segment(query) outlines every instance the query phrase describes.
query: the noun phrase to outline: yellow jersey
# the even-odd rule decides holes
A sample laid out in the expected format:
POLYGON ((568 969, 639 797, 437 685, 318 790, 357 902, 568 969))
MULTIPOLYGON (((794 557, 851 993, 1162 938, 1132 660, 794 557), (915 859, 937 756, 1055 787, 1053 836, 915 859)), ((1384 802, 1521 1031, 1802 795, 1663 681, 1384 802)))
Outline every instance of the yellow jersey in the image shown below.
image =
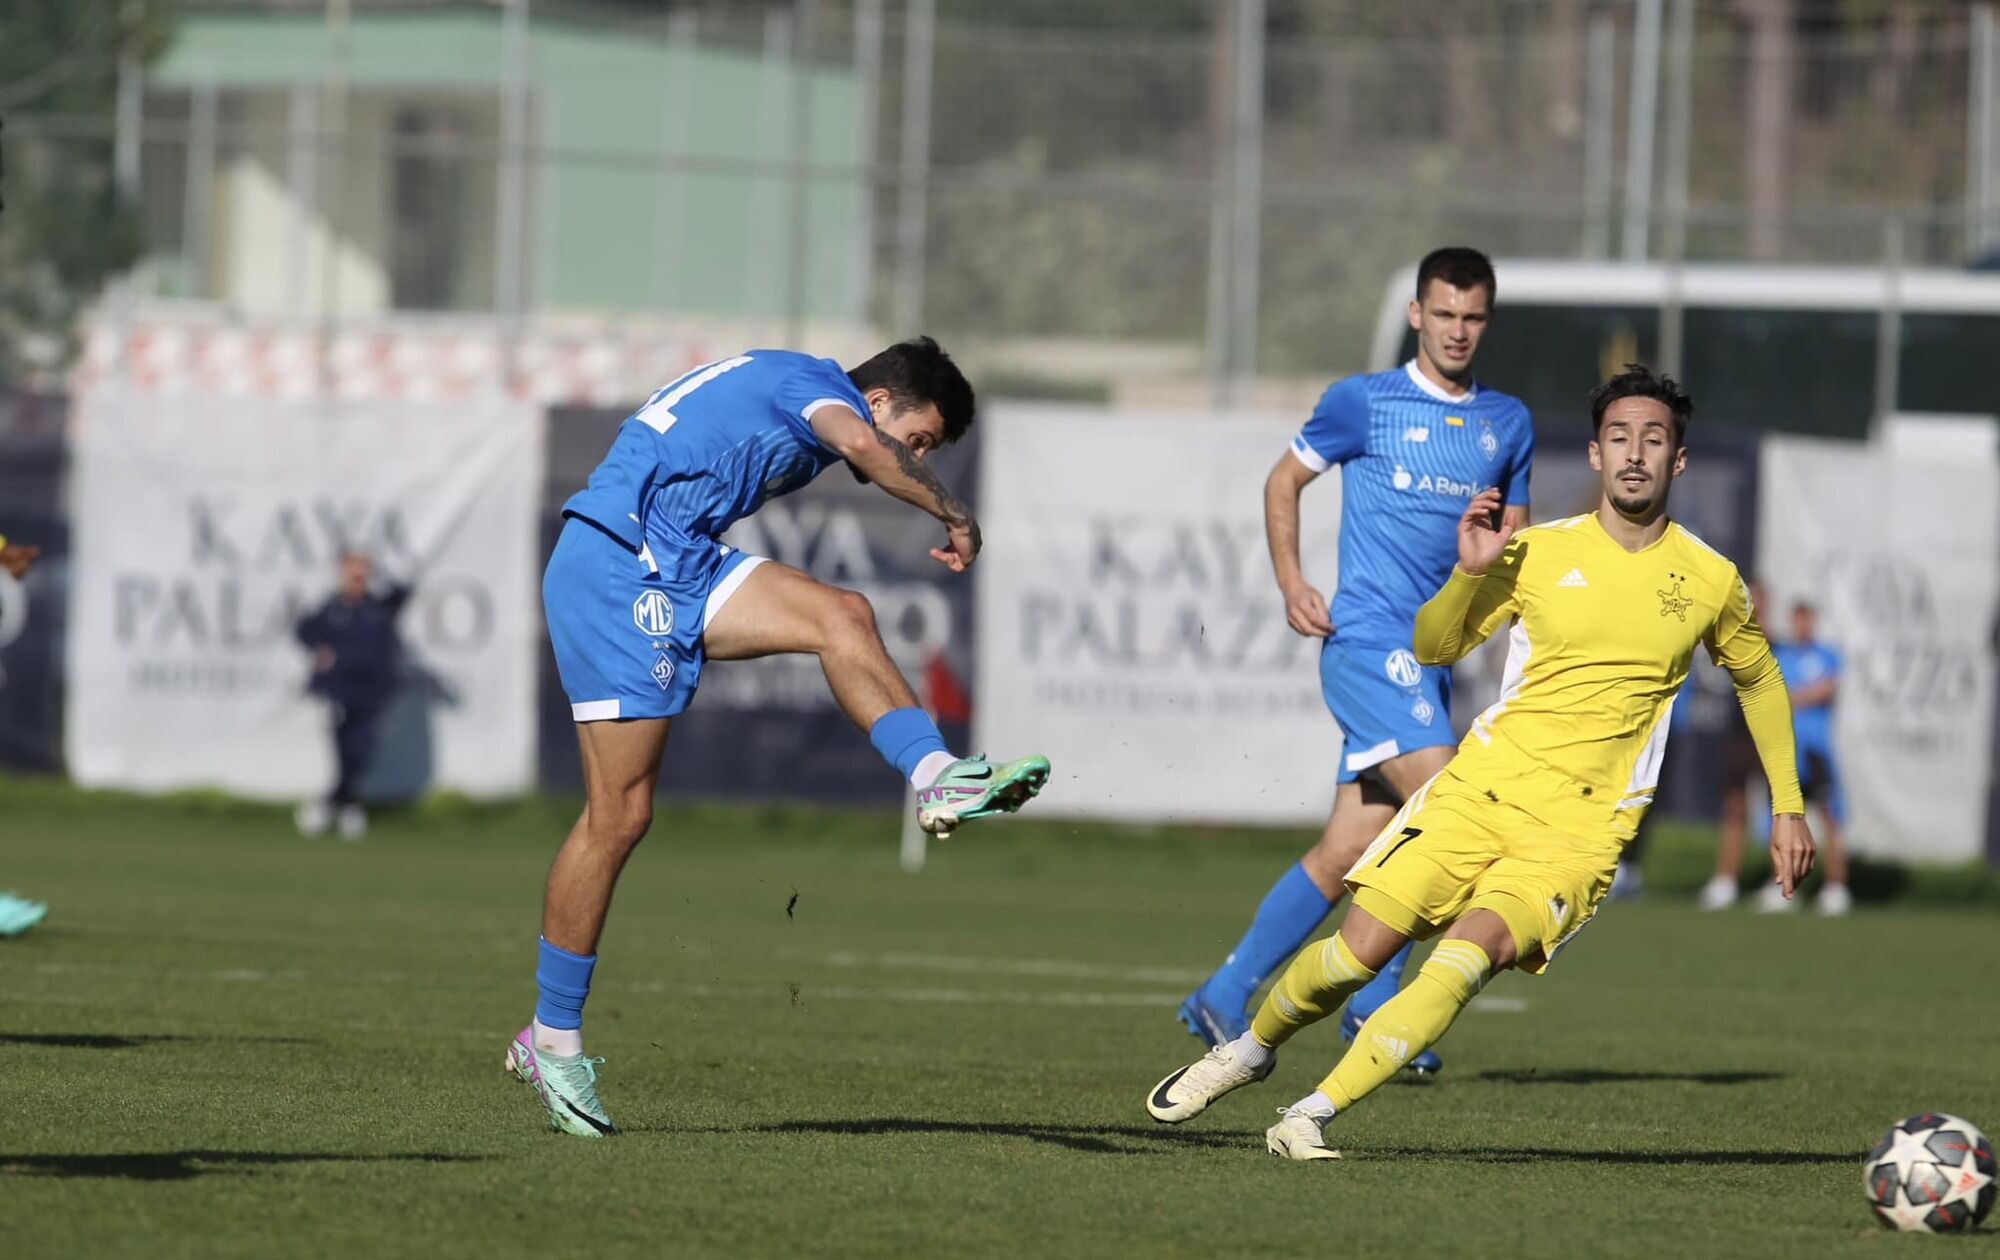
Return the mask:
POLYGON ((1637 553, 1624 549, 1591 513, 1521 530, 1486 574, 1474 577, 1455 569, 1445 587, 1417 613, 1413 646, 1418 659, 1428 665, 1452 664, 1510 622, 1501 696, 1476 719, 1450 765, 1450 773, 1495 801, 1506 801, 1571 835, 1629 840, 1654 796, 1674 702, 1688 676, 1697 644, 1732 675, 1771 785, 1774 813, 1802 813, 1787 696, 1777 662, 1753 615, 1744 582, 1733 563, 1671 520, 1661 537, 1637 553))

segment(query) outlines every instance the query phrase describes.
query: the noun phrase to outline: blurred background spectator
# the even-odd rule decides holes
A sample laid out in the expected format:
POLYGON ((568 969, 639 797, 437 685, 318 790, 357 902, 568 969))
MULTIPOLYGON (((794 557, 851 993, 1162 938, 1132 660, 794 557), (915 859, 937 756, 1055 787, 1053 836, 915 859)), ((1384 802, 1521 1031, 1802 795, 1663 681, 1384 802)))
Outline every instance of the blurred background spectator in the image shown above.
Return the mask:
POLYGON ((300 832, 309 837, 323 835, 332 824, 344 840, 357 841, 367 833, 367 815, 359 796, 360 783, 374 757, 382 716, 397 688, 401 655, 396 620, 412 589, 406 583, 374 588, 372 562, 366 554, 348 551, 339 561, 339 588, 329 600, 297 623, 297 639, 310 650, 312 671, 307 691, 328 700, 338 775, 327 798, 302 803, 295 814, 300 832))

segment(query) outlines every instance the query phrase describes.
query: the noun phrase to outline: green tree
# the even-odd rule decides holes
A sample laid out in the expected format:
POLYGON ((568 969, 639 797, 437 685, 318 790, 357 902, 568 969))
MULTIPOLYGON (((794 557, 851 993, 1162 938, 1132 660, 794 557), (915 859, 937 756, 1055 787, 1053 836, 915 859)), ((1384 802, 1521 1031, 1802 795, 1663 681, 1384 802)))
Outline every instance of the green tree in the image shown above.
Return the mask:
POLYGON ((166 0, 10 0, 0 7, 0 120, 10 124, 0 143, 0 376, 0 385, 44 381, 67 362, 74 348, 77 315, 111 278, 137 261, 143 246, 137 213, 114 187, 110 133, 119 58, 126 52, 145 60, 159 53, 168 39, 166 0))

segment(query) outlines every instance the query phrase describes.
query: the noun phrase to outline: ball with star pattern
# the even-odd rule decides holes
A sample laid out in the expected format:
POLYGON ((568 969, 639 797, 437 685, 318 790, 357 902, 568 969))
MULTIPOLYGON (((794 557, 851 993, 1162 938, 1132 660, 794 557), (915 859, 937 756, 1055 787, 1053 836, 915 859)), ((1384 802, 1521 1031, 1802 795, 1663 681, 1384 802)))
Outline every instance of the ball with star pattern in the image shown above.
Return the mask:
POLYGON ((1993 1144, 1974 1124, 1947 1113, 1926 1113, 1898 1122, 1868 1154, 1864 1166, 1864 1190, 1871 1207, 1883 1225, 1904 1232, 1951 1233, 1974 1229, 1985 1219, 1996 1198, 1996 1162, 1993 1144))

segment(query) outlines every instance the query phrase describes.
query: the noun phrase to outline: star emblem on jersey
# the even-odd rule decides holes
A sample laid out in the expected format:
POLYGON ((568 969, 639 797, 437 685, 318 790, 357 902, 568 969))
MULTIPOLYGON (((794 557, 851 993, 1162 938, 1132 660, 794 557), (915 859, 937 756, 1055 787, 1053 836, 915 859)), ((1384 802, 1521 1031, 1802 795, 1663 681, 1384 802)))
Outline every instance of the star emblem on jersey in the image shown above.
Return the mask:
POLYGON ((675 667, 671 659, 666 654, 659 654, 650 672, 655 681, 663 691, 667 690, 675 674, 675 667))
POLYGON ((1683 593, 1684 576, 1670 572, 1668 576, 1670 581, 1670 588, 1656 591, 1662 601, 1660 614, 1663 618, 1670 615, 1677 617, 1680 621, 1685 622, 1687 612, 1694 601, 1683 593))

